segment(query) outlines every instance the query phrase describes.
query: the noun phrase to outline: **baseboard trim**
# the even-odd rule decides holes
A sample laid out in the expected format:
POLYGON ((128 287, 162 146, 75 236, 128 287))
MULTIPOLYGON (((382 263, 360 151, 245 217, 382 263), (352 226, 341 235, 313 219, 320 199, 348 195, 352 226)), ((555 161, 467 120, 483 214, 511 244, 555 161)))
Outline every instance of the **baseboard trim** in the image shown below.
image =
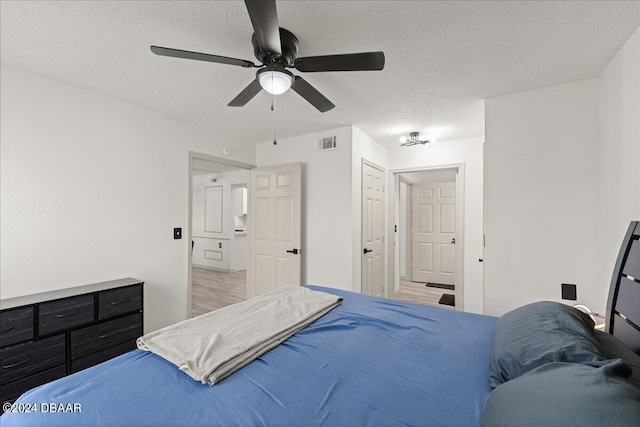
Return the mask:
POLYGON ((192 263, 192 267, 200 268, 212 271, 227 273, 229 273, 233 272, 233 270, 220 268, 202 265, 192 263))

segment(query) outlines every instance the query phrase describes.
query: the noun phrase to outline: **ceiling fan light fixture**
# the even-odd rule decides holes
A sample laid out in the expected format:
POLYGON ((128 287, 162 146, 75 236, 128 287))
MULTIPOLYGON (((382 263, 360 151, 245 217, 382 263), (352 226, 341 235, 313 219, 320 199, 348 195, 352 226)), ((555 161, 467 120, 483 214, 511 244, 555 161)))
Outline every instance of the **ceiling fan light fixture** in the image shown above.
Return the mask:
POLYGON ((269 69, 263 69, 258 72, 258 80, 262 88, 269 93, 275 95, 279 95, 284 93, 291 88, 294 79, 293 74, 285 70, 269 69))
POLYGON ((422 140, 421 141, 419 132, 411 132, 408 138, 406 137, 402 137, 401 140, 401 146, 411 146, 421 144, 419 145, 424 145, 431 142, 430 140, 422 140))

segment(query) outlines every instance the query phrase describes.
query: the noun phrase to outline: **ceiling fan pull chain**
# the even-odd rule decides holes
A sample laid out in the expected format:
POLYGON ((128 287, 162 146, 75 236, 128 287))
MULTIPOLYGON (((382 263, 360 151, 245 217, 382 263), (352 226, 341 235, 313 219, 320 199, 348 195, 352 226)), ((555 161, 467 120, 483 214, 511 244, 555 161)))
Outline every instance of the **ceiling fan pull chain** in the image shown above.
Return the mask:
MULTIPOLYGON (((277 120, 276 103, 275 94, 271 94, 272 98, 272 101, 271 108, 274 114, 274 136, 273 145, 277 145, 277 141, 276 137, 277 133, 277 120)), ((273 83, 273 74, 272 76, 272 85, 273 83)))

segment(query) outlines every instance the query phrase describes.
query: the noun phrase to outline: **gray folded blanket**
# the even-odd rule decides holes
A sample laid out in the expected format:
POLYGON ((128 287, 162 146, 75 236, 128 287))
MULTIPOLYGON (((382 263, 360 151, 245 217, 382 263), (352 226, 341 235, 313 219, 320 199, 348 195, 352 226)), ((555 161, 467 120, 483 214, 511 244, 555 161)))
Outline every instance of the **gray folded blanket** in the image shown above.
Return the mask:
POLYGON ((298 286, 287 285, 237 304, 232 305, 161 329, 138 338, 137 343, 138 348, 152 352, 173 363, 194 379, 203 383, 214 384, 278 345, 340 304, 343 298, 334 295, 316 291, 298 286))

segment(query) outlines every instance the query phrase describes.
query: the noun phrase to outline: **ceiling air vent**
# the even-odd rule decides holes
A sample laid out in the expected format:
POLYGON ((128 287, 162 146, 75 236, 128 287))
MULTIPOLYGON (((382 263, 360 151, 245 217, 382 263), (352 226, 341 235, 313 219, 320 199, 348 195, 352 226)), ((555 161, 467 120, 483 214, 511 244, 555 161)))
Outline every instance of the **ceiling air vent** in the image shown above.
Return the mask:
POLYGON ((338 149, 337 140, 337 136, 332 136, 328 137, 320 138, 319 143, 319 151, 325 151, 336 150, 338 149))

